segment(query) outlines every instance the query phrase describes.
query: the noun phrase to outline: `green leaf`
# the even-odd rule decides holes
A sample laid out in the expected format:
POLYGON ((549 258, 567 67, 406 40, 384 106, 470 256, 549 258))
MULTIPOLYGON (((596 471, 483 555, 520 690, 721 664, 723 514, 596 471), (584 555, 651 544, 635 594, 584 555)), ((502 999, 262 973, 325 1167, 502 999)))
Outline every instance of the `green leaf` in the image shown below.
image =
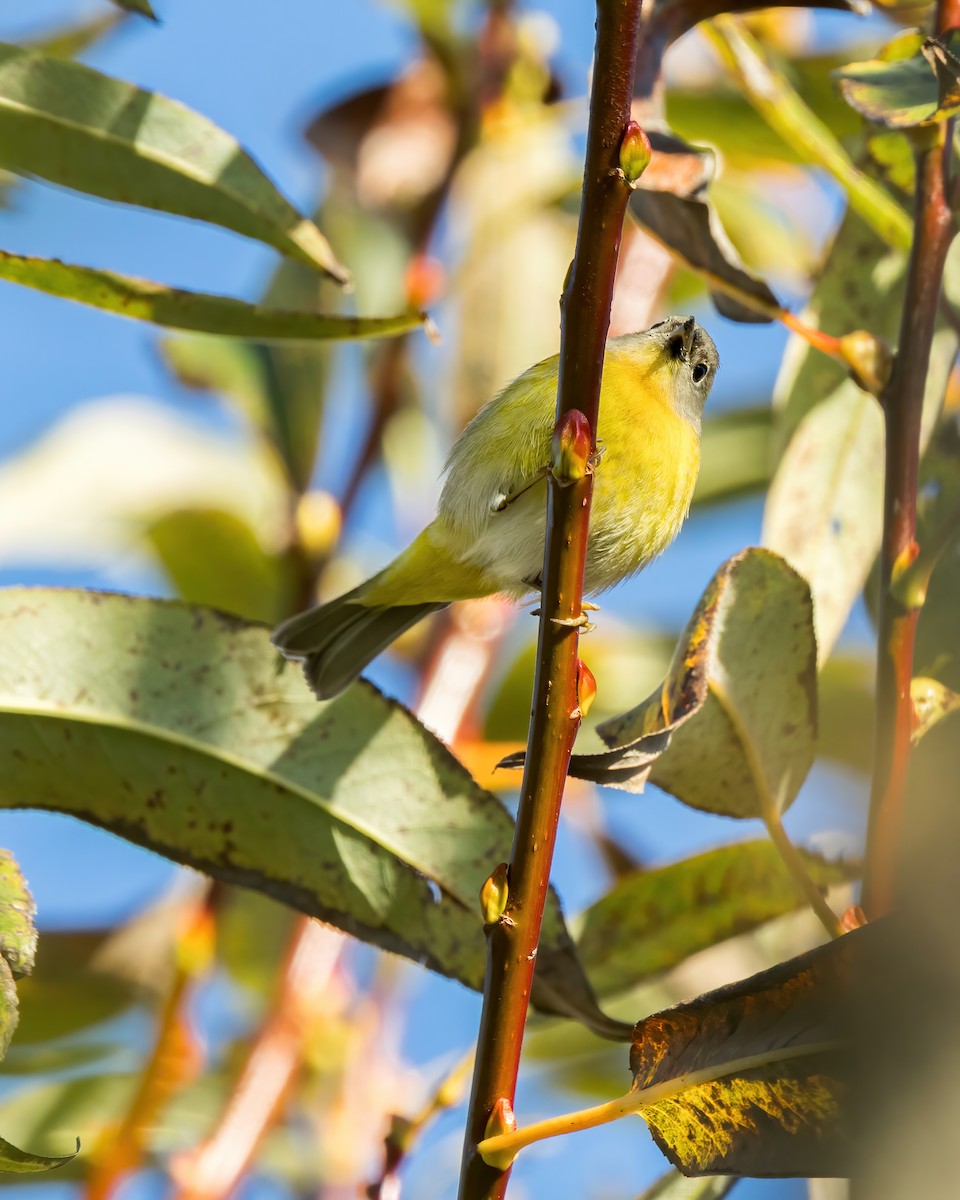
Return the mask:
MULTIPOLYGON (((366 683, 353 687, 333 702, 317 705, 296 669, 281 662, 269 643, 268 631, 202 608, 108 594, 13 588, 0 594, 0 633, 8 650, 0 664, 0 753, 10 765, 0 802, 7 807, 37 807, 71 813, 226 881, 252 887, 362 938, 479 989, 485 965, 478 893, 491 865, 508 857, 514 822, 496 798, 480 790, 446 749, 405 711, 366 683)), ((625 1029, 599 1012, 553 897, 548 904, 534 996, 544 1010, 575 1016, 614 1037, 625 1029)))
POLYGON ((19 1149, 0 1137, 0 1172, 24 1174, 49 1171, 66 1165, 76 1157, 80 1149, 80 1138, 76 1143, 76 1149, 73 1153, 51 1157, 33 1154, 19 1149))
POLYGON ((263 548, 250 526, 231 513, 208 509, 185 509, 167 512, 147 527, 146 537, 179 595, 188 602, 212 606, 248 619, 276 623, 292 606, 293 582, 288 560, 268 552, 263 548))
POLYGON ((693 500, 694 505, 707 505, 754 493, 766 487, 770 477, 771 432, 773 417, 769 406, 736 411, 705 417, 701 438, 702 464, 693 500))
POLYGON ((750 978, 641 1020, 636 1027, 631 1060, 635 1090, 631 1097, 664 1154, 686 1176, 722 1173, 766 1177, 847 1175, 854 1152, 843 1114, 842 1055, 850 1033, 846 1024, 852 986, 878 931, 873 925, 750 978))
POLYGON ((163 96, 111 78, 78 63, 0 43, 0 166, 100 197, 206 221, 262 241, 344 282, 350 278, 318 228, 292 208, 239 143, 203 116, 163 96))
POLYGON ((923 677, 916 677, 911 682, 910 693, 914 711, 914 726, 912 732, 912 738, 914 745, 935 725, 946 717, 960 710, 960 694, 948 688, 937 680, 923 677))
MULTIPOLYGON (((766 840, 717 848, 665 867, 637 872, 619 880, 610 892, 579 917, 575 929, 578 952, 599 995, 608 995, 629 989, 673 968, 693 954, 802 907, 804 902, 773 845, 766 840)), ((806 868, 820 888, 842 883, 856 876, 858 864, 829 862, 817 855, 802 854, 806 868)))
MULTIPOLYGON (((841 364, 811 348, 804 340, 792 334, 776 385, 774 438, 780 457, 765 504, 762 542, 785 557, 808 580, 813 594, 820 661, 828 656, 862 590, 878 550, 882 533, 883 421, 879 403, 855 383, 841 364)), ((848 213, 839 229, 804 321, 835 335, 863 328, 894 344, 898 336, 906 256, 888 249, 855 215, 848 213)), ((942 319, 934 336, 924 400, 923 442, 928 441, 960 340, 942 319)))
POLYGON ((155 13, 152 8, 149 0, 112 0, 110 1, 125 11, 142 15, 154 21, 158 20, 155 13))
POLYGON ((274 309, 222 296, 186 291, 106 271, 0 251, 0 278, 129 318, 152 322, 164 327, 259 340, 352 340, 401 334, 424 325, 425 315, 413 312, 391 317, 364 318, 274 309))
POLYGON ((848 64, 835 72, 841 93, 848 104, 865 118, 890 128, 911 128, 932 125, 945 120, 960 109, 960 60, 955 56, 960 48, 960 32, 954 30, 940 38, 901 35, 895 52, 897 57, 882 56, 873 60, 848 64), (917 47, 910 57, 898 57, 903 48, 903 39, 914 39, 908 44, 917 47))
POLYGON ((674 1170, 666 1173, 639 1197, 638 1200, 723 1200, 740 1180, 734 1176, 715 1176, 693 1180, 685 1178, 674 1170))
POLYGON ((15 978, 29 974, 34 966, 37 943, 37 933, 35 924, 36 906, 19 866, 11 852, 0 849, 0 954, 6 962, 15 978))
POLYGON ((29 49, 57 57, 74 58, 83 53, 122 25, 128 18, 121 13, 109 11, 53 30, 30 41, 27 45, 29 49))
POLYGON ((781 813, 792 803, 813 761, 817 727, 816 652, 810 594, 805 581, 779 556, 760 549, 749 549, 729 559, 713 577, 679 641, 670 672, 662 686, 637 707, 598 726, 597 732, 612 750, 600 755, 573 755, 570 774, 606 785, 639 792, 647 779, 692 807, 741 818, 760 817, 772 805, 781 813), (656 743, 669 730, 665 746, 656 743))

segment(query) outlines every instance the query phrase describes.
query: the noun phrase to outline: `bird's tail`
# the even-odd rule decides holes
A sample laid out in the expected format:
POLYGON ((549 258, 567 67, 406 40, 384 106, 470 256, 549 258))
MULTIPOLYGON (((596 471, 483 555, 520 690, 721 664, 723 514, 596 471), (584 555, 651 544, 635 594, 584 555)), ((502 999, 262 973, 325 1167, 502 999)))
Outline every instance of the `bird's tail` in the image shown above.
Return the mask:
POLYGON ((445 603, 433 602, 399 606, 369 606, 362 599, 372 581, 329 602, 289 619, 274 630, 271 637, 273 643, 285 656, 301 661, 308 684, 319 699, 331 699, 345 689, 371 661, 400 635, 427 615, 446 607, 445 603))

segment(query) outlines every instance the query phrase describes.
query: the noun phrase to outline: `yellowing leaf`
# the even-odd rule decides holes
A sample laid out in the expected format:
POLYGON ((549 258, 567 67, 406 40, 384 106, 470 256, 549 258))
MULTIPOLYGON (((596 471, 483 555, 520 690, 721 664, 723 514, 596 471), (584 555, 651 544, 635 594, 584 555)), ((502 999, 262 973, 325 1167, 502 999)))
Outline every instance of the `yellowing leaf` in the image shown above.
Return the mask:
POLYGON ((960 33, 952 31, 942 39, 927 37, 910 57, 884 57, 847 65, 835 72, 843 96, 849 105, 867 119, 892 128, 907 128, 937 124, 960 110, 960 60, 955 56, 960 44, 960 33))
POLYGON ((783 560, 768 551, 751 548, 729 559, 713 578, 679 640, 671 669, 662 686, 633 710, 600 724, 597 731, 611 749, 605 754, 572 756, 570 774, 612 787, 639 792, 648 779, 692 807, 736 817, 758 817, 772 804, 782 812, 791 804, 813 761, 817 723, 815 664, 816 651, 809 589, 803 579, 783 560))

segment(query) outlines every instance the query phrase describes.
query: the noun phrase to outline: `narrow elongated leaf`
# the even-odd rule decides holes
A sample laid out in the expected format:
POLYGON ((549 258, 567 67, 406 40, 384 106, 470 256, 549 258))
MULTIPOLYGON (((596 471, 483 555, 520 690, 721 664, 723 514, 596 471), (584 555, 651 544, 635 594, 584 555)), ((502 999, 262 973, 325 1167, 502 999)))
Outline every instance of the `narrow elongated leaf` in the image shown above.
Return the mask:
POLYGON ((294 604, 294 582, 289 560, 264 550, 251 528, 234 514, 210 509, 181 509, 166 513, 148 526, 146 536, 181 598, 193 603, 209 605, 251 620, 276 623, 294 604))
POLYGON ((121 12, 108 11, 103 13, 56 28, 30 41, 27 46, 33 50, 60 57, 73 58, 83 53, 122 25, 128 18, 121 12))
POLYGON ((806 583, 782 558, 761 549, 749 549, 729 559, 714 576, 680 639, 669 674, 662 687, 634 709, 599 725, 597 731, 611 750, 605 754, 572 756, 570 774, 634 792, 641 790, 647 778, 691 807, 738 817, 759 817, 771 803, 782 813, 793 801, 813 761, 816 737, 816 652, 810 594, 806 583))
POLYGON ((156 15, 149 1, 150 0, 110 0, 118 7, 128 12, 136 13, 145 16, 154 21, 158 21, 156 15))
POLYGON ((262 241, 344 282, 348 277, 320 230, 290 205, 253 160, 233 138, 203 116, 167 98, 114 79, 78 63, 0 43, 0 166, 100 197, 206 221, 262 241))
MULTIPOLYGON (((800 337, 792 335, 776 385, 774 440, 781 453, 764 511, 763 542, 787 558, 809 582, 813 594, 818 647, 821 662, 830 653, 865 582, 880 545, 882 529, 883 421, 879 404, 850 378, 842 365, 810 348, 800 337)), ((832 334, 862 327, 893 343, 897 337, 906 257, 885 247, 857 216, 849 213, 842 222, 804 320, 832 334)), ((959 343, 956 332, 941 320, 935 333, 925 391, 922 439, 927 444, 959 343)))
POLYGON ((392 317, 366 318, 282 310, 217 295, 187 291, 107 271, 0 251, 0 279, 130 318, 147 321, 170 328, 240 337, 255 340, 353 340, 404 333, 423 325, 425 316, 414 312, 392 317))
MULTIPOLYGON (((578 952, 599 994, 607 995, 630 988, 676 966, 691 955, 801 907, 804 903, 771 842, 757 841, 711 850, 665 867, 637 872, 618 880, 613 889, 578 918, 576 931, 578 952)), ((803 854, 810 875, 822 887, 841 883, 855 876, 858 864, 832 863, 816 855, 803 854)))
POLYGON ((848 1042, 850 991, 878 929, 869 926, 765 972, 641 1020, 636 1027, 631 1058, 637 1107, 662 1151, 688 1177, 719 1173, 754 1176, 835 1176, 850 1173, 852 1149, 843 1114, 844 1048, 848 1042))
POLYGON ((960 109, 960 61, 956 56, 960 46, 960 33, 953 31, 942 39, 916 37, 916 50, 911 56, 891 58, 883 55, 876 59, 847 65, 835 72, 841 93, 848 104, 865 118, 891 128, 909 128, 934 124, 947 119, 960 109))
POLYGON ((753 323, 769 323, 781 306, 767 284, 747 271, 708 200, 700 195, 684 196, 638 188, 631 193, 630 211, 642 227, 681 261, 705 280, 718 312, 732 320, 753 323))
POLYGON ((73 1153, 57 1156, 42 1156, 23 1151, 0 1137, 0 1171, 19 1174, 26 1174, 50 1171, 68 1164, 76 1157, 80 1149, 80 1142, 77 1138, 76 1149, 73 1153))
MULTIPOLYGON (((352 688, 332 703, 316 705, 296 669, 280 663, 264 628, 249 627, 214 611, 171 603, 92 593, 15 589, 0 593, 0 635, 7 650, 0 665, 0 753, 10 765, 0 786, 0 806, 51 808, 81 817, 220 878, 257 889, 382 947, 405 955, 476 988, 482 981, 484 952, 477 892, 494 864, 507 858, 514 824, 500 802, 477 787, 447 750, 405 711, 365 683, 352 688)), ((614 1037, 624 1029, 599 1013, 553 896, 548 906, 534 997, 546 1010, 574 1015, 614 1037)))

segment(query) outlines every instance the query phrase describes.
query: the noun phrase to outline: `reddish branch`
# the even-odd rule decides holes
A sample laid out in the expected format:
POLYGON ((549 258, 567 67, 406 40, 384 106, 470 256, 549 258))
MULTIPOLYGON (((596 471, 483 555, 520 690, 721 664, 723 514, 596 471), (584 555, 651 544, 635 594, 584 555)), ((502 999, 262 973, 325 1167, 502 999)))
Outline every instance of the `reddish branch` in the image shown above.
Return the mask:
MULTIPOLYGON (((550 482, 537 665, 527 757, 509 873, 509 896, 505 919, 488 928, 488 953, 477 1062, 470 1103, 460 1186, 461 1200, 493 1200, 504 1196, 509 1173, 487 1166, 475 1152, 493 1109, 503 1102, 513 1103, 524 1027, 568 761, 579 722, 577 691, 578 633, 576 627, 555 622, 579 618, 593 477, 589 476, 565 488, 550 482)), ((563 296, 558 418, 576 409, 585 414, 595 442, 602 366, 623 220, 630 189, 618 171, 619 147, 630 113, 640 18, 640 0, 598 0, 597 39, 577 248, 563 296)))
MULTIPOLYGON (((892 905, 913 721, 910 693, 915 635, 920 606, 892 586, 917 555, 916 522, 921 419, 931 346, 938 313, 943 267, 953 233, 947 178, 953 135, 948 123, 917 134, 927 140, 918 145, 914 238, 909 264, 897 355, 889 383, 882 396, 886 431, 884 527, 882 542, 873 774, 863 904, 871 919, 889 912, 892 905)), ((940 0, 937 15, 938 34, 960 26, 960 0, 940 0)))

